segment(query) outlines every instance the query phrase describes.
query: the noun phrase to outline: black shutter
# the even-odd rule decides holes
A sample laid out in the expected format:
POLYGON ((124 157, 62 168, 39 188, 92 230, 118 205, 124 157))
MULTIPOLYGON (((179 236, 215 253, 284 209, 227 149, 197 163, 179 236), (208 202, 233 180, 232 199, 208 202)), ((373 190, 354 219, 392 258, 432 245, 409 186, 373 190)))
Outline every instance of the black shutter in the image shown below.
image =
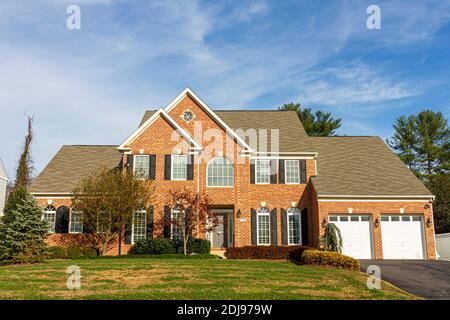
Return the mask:
POLYGON ((275 160, 270 160, 270 183, 272 184, 276 184, 277 182, 277 174, 276 165, 277 161, 275 160))
POLYGON ((156 176, 156 155, 149 155, 149 179, 151 180, 155 180, 156 176))
POLYGON ((187 172, 187 180, 193 180, 194 172, 194 155, 192 154, 193 155, 188 155, 187 172))
POLYGON ((65 206, 62 206, 57 209, 56 213, 55 224, 55 233, 68 233, 69 231, 69 224, 70 212, 69 208, 65 206))
POLYGON ((165 159, 164 174, 164 179, 167 180, 171 180, 171 155, 165 155, 165 159))
POLYGON ((288 236, 287 227, 288 225, 287 212, 285 209, 281 209, 281 218, 282 236, 282 244, 284 245, 288 245, 288 236))
POLYGON ((146 238, 149 239, 153 238, 153 234, 154 220, 153 206, 151 206, 151 207, 147 209, 146 224, 146 238))
POLYGON ((250 182, 251 184, 255 184, 255 162, 254 160, 250 160, 250 182))
POLYGON ((251 244, 253 245, 257 245, 257 214, 256 210, 252 209, 251 210, 251 244))
POLYGON ((132 154, 128 154, 127 157, 127 162, 126 167, 132 171, 133 169, 133 156, 132 154))
POLYGON ((273 209, 271 212, 270 217, 271 239, 271 243, 272 245, 276 245, 278 244, 277 237, 277 209, 273 209))
POLYGON ((302 210, 301 215, 301 226, 302 240, 301 244, 303 245, 307 245, 309 244, 308 227, 308 209, 306 208, 302 210))
POLYGON ((306 160, 300 160, 300 183, 306 183, 306 160))
POLYGON ((125 226, 124 241, 125 244, 131 244, 132 242, 132 223, 133 217, 132 220, 128 222, 125 226))
POLYGON ((164 224, 163 237, 166 238, 170 238, 171 228, 171 209, 168 205, 164 206, 164 224))
POLYGON ((285 182, 285 160, 280 159, 279 162, 279 175, 278 180, 280 184, 284 184, 285 182))

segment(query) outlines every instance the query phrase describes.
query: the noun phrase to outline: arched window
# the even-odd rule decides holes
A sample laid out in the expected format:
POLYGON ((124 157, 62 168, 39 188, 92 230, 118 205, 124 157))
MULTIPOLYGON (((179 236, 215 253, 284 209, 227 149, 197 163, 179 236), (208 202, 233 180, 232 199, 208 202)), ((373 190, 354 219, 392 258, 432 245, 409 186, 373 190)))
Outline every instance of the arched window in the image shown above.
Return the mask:
POLYGON ((270 212, 268 208, 265 207, 261 207, 257 212, 257 244, 260 245, 269 245, 270 243, 270 212))
POLYGON ((291 245, 297 245, 301 244, 301 213, 299 209, 295 207, 291 207, 293 208, 288 209, 287 214, 288 212, 288 244, 291 245))
POLYGON ((43 209, 42 220, 46 221, 48 223, 49 227, 48 232, 50 233, 54 233, 55 231, 56 212, 56 208, 52 205, 49 205, 43 209))
POLYGON ((223 157, 218 157, 213 159, 208 163, 207 170, 207 187, 234 187, 234 168, 233 164, 230 160, 223 157))

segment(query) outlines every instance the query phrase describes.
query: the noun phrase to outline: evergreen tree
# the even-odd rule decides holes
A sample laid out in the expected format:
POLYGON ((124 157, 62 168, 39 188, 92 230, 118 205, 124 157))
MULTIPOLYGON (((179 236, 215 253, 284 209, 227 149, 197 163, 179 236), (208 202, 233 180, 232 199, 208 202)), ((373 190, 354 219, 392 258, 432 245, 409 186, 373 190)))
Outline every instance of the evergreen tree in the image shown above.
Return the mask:
POLYGON ((302 109, 299 103, 289 103, 282 106, 278 107, 278 110, 291 111, 295 111, 297 114, 305 130, 309 136, 336 136, 335 130, 341 127, 341 119, 336 119, 331 116, 331 113, 325 113, 321 111, 312 112, 311 108, 306 108, 302 109))
POLYGON ((11 194, 6 205, 4 212, 4 216, 0 218, 0 260, 25 261, 31 261, 42 256, 46 249, 45 240, 48 233, 48 224, 41 219, 42 215, 42 210, 38 205, 33 196, 23 187, 17 187, 11 194))

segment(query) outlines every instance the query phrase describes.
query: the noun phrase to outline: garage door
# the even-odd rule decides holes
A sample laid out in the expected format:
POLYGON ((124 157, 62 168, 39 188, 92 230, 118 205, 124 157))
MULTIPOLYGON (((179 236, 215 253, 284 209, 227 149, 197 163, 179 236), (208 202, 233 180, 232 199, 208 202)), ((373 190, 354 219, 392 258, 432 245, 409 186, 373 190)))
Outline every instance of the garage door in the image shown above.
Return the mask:
POLYGON ((423 222, 421 216, 381 215, 381 221, 382 245, 384 259, 424 259, 423 231, 423 222))
POLYGON ((372 231, 371 217, 367 215, 333 215, 329 217, 329 221, 337 226, 341 231, 343 242, 343 254, 360 259, 372 259, 372 231))

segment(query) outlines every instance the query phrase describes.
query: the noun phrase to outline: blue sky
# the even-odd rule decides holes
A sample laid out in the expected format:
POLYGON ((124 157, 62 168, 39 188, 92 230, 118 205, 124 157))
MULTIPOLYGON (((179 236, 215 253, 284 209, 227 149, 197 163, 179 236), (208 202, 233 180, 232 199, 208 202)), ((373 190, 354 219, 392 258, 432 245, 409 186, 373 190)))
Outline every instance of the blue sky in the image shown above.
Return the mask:
POLYGON ((229 1, 47 0, 0 1, 0 155, 12 177, 25 133, 25 114, 35 115, 35 142, 32 150, 37 175, 63 144, 119 144, 136 128, 144 110, 165 107, 184 87, 191 87, 212 109, 273 109, 284 103, 299 102, 304 106, 331 112, 344 120, 339 133, 351 135, 376 135, 386 138, 392 135, 392 124, 398 116, 417 112, 426 108, 441 111, 448 117, 450 109, 450 0, 384 1, 370 0, 296 1, 254 0, 229 1), (381 7, 382 30, 368 30, 366 26, 367 8, 372 3, 381 7), (67 30, 66 25, 66 9, 71 3, 81 7, 81 30, 67 30))

